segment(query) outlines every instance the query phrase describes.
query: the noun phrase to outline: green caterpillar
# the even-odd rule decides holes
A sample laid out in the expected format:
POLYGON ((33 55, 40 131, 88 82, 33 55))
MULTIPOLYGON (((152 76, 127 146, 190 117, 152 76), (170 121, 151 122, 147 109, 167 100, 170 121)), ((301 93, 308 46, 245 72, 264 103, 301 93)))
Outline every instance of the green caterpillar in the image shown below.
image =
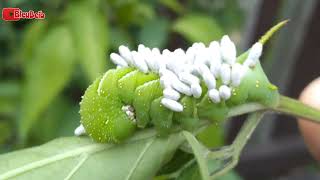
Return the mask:
MULTIPOLYGON (((241 79, 241 83, 235 86, 229 84, 231 91, 230 97, 222 99, 218 102, 213 102, 209 95, 209 86, 205 78, 200 80, 201 95, 196 97, 191 95, 186 92, 182 94, 178 101, 184 109, 175 111, 163 105, 162 99, 164 98, 164 86, 161 82, 161 77, 164 73, 159 72, 161 67, 152 68, 149 62, 141 65, 129 58, 125 59, 127 54, 123 53, 122 56, 125 61, 118 62, 118 68, 109 70, 102 76, 98 78, 89 86, 84 95, 80 104, 81 123, 84 128, 86 133, 94 140, 101 143, 118 143, 125 140, 132 135, 138 129, 142 129, 150 126, 154 126, 160 135, 167 135, 174 126, 179 126, 183 129, 191 131, 196 127, 201 120, 220 121, 226 119, 231 108, 248 103, 255 102, 272 108, 278 104, 279 94, 276 86, 270 83, 262 69, 260 63, 256 60, 253 67, 249 60, 250 53, 247 52, 237 58, 233 63, 237 63, 243 65, 247 63, 249 68, 241 79)), ((215 87, 219 88, 225 83, 222 75, 216 77, 215 87)), ((264 43, 276 29, 272 28, 272 33, 268 32, 266 37, 262 38, 259 42, 264 43)), ((276 26, 280 29, 280 24, 276 26)), ((229 57, 222 57, 226 59, 229 57)))
POLYGON ((182 112, 173 112, 167 109, 160 104, 160 98, 163 97, 158 75, 152 73, 148 74, 144 74, 139 71, 132 68, 123 68, 110 70, 106 72, 104 76, 97 79, 93 84, 89 86, 84 95, 81 104, 81 123, 85 128, 90 137, 99 142, 110 142, 115 143, 123 141, 134 133, 137 127, 143 128, 152 123, 160 134, 167 134, 174 123, 179 123, 183 129, 191 130, 198 123, 199 119, 205 119, 215 121, 219 121, 225 119, 228 113, 229 109, 235 106, 251 102, 257 102, 267 106, 275 106, 278 101, 278 92, 276 87, 270 83, 264 74, 259 64, 249 73, 245 76, 241 85, 233 90, 231 98, 218 104, 212 103, 206 94, 200 99, 184 96, 180 101, 186 109, 182 112), (136 116, 136 122, 129 118, 121 108, 129 104, 134 108, 136 116), (101 90, 100 96, 97 91, 100 84, 101 90))

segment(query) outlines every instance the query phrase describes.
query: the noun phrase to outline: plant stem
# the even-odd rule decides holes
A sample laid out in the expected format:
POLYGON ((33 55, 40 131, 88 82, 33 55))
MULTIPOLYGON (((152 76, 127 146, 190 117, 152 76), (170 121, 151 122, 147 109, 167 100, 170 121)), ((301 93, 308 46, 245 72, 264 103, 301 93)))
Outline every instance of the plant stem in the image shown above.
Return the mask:
POLYGON ((239 157, 242 150, 251 136, 253 132, 256 128, 263 116, 265 112, 266 111, 256 111, 258 112, 250 113, 245 123, 242 127, 234 141, 232 145, 235 152, 234 152, 236 157, 239 157))
POLYGON ((292 115, 305 119, 318 123, 320 123, 320 110, 314 108, 299 101, 285 96, 281 96, 280 99, 279 104, 277 107, 273 108, 272 109, 278 112, 286 113, 287 114, 292 115))
POLYGON ((241 105, 231 108, 228 114, 228 117, 232 117, 244 114, 249 113, 255 112, 261 110, 265 110, 269 108, 261 104, 257 103, 247 103, 242 105, 241 105))

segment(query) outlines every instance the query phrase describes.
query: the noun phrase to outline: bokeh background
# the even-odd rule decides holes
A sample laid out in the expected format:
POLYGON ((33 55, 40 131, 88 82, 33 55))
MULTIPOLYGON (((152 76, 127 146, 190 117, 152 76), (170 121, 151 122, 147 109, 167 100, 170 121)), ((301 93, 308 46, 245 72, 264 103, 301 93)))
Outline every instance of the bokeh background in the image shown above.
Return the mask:
MULTIPOLYGON (((180 47, 186 49, 191 43, 200 41, 206 43, 220 39, 224 34, 228 34, 237 46, 238 55, 258 40, 260 36, 279 21, 287 19, 292 20, 266 45, 261 62, 270 80, 280 88, 281 93, 296 98, 304 87, 313 79, 320 75, 320 20, 320 1, 316 0, 303 1, 299 0, 200 0, 196 1, 186 0, 95 0, 91 1, 79 0, 68 1, 58 0, 1 0, 0 7, 18 7, 25 11, 32 10, 36 11, 41 10, 47 14, 45 20, 22 20, 15 22, 0 21, 0 152, 4 153, 26 147, 38 145, 62 136, 72 136, 74 128, 79 125, 79 101, 87 86, 101 74, 114 66, 109 60, 109 53, 117 50, 118 46, 124 44, 135 50, 138 44, 172 50, 180 47)), ((300 135, 294 118, 270 113, 260 124, 242 155, 235 174, 230 179, 320 179, 320 171, 317 164, 309 154, 300 135)), ((231 143, 244 121, 244 116, 223 123, 214 124, 198 137, 209 147, 216 147, 231 143)))

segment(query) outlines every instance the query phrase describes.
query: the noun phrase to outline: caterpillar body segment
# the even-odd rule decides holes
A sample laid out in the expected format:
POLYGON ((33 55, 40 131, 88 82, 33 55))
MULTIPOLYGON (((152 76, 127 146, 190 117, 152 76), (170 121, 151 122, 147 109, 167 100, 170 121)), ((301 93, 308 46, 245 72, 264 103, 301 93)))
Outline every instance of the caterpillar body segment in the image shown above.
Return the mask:
POLYGON ((150 73, 146 74, 136 69, 137 70, 132 71, 128 73, 119 80, 118 84, 119 94, 122 101, 127 104, 132 104, 133 100, 135 97, 135 91, 138 86, 142 85, 147 82, 152 80, 159 79, 159 77, 158 75, 154 73, 150 73))
POLYGON ((116 70, 110 70, 106 72, 102 78, 98 78, 92 85, 90 85, 86 91, 80 104, 81 124, 85 127, 86 133, 96 141, 101 142, 118 142, 122 141, 132 134, 136 128, 135 124, 121 109, 124 105, 119 97, 118 86, 118 80, 124 75, 132 70, 132 68, 124 68, 116 70))
POLYGON ((205 119, 215 121, 219 121, 224 120, 227 116, 229 109, 226 105, 227 104, 223 101, 219 103, 212 103, 212 102, 208 96, 206 95, 199 104, 197 104, 198 117, 201 119, 205 119))
POLYGON ((174 120, 184 129, 190 131, 194 130, 194 128, 198 126, 199 120, 197 108, 197 99, 188 96, 184 96, 180 101, 184 108, 184 111, 180 112, 175 112, 174 115, 174 120))
POLYGON ((151 117, 150 116, 151 103, 156 99, 162 96, 162 89, 160 85, 160 81, 158 80, 153 80, 137 87, 135 91, 135 97, 133 101, 133 106, 135 110, 135 113, 137 121, 137 126, 140 128, 145 128, 150 121, 151 117))
POLYGON ((152 121, 152 123, 155 127, 160 135, 164 136, 169 134, 173 123, 173 116, 174 112, 163 106, 161 103, 162 97, 158 98, 151 102, 150 114, 152 121))
MULTIPOLYGON (((195 98, 191 96, 183 96, 179 101, 185 109, 181 112, 174 112, 165 107, 161 104, 162 94, 162 88, 159 81, 154 74, 144 74, 130 68, 121 68, 107 71, 104 76, 96 80, 87 90, 83 98, 81 105, 81 122, 85 128, 87 133, 96 141, 101 142, 116 143, 124 140, 135 132, 136 128, 144 128, 153 124, 161 136, 169 133, 173 124, 179 125, 184 129, 191 131, 196 127, 200 120, 206 120, 219 121, 224 120, 227 116, 230 108, 246 103, 253 102, 257 102, 269 106, 276 105, 278 100, 278 93, 276 88, 270 84, 259 64, 256 67, 248 72, 239 86, 233 89, 231 97, 227 100, 223 100, 219 103, 213 103, 208 96, 208 91, 204 88, 204 92, 201 98, 195 98), (126 106, 132 106, 134 113, 134 118, 130 118, 122 109, 126 106), (126 95, 121 94, 126 92, 126 95)), ((218 81, 216 85, 221 87, 222 83, 218 81)))
POLYGON ((244 87, 245 86, 249 87, 247 93, 248 91, 248 100, 246 101, 253 102, 258 102, 268 107, 274 107, 278 104, 279 100, 279 95, 278 88, 274 85, 270 83, 261 66, 259 62, 258 62, 256 66, 252 69, 248 71, 247 75, 244 77, 243 82, 242 81, 244 87))

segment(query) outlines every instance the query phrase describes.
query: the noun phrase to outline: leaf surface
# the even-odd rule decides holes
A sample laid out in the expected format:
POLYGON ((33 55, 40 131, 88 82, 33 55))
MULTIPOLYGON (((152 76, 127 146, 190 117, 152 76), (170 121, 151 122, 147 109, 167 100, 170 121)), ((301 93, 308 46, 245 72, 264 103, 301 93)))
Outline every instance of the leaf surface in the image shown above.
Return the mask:
POLYGON ((207 161, 204 156, 205 156, 206 152, 205 146, 204 148, 193 135, 187 131, 183 131, 183 134, 187 140, 190 145, 193 152, 197 161, 198 165, 200 169, 201 176, 203 180, 210 180, 209 171, 207 163, 207 161))
POLYGON ((93 143, 89 138, 70 137, 57 139, 41 146, 36 147, 5 154, 0 156, 0 179, 12 178, 17 179, 100 179, 135 180, 151 179, 165 162, 167 162, 178 147, 184 140, 183 136, 179 134, 173 134, 166 138, 158 138, 154 130, 140 132, 126 142, 118 145, 93 143))

